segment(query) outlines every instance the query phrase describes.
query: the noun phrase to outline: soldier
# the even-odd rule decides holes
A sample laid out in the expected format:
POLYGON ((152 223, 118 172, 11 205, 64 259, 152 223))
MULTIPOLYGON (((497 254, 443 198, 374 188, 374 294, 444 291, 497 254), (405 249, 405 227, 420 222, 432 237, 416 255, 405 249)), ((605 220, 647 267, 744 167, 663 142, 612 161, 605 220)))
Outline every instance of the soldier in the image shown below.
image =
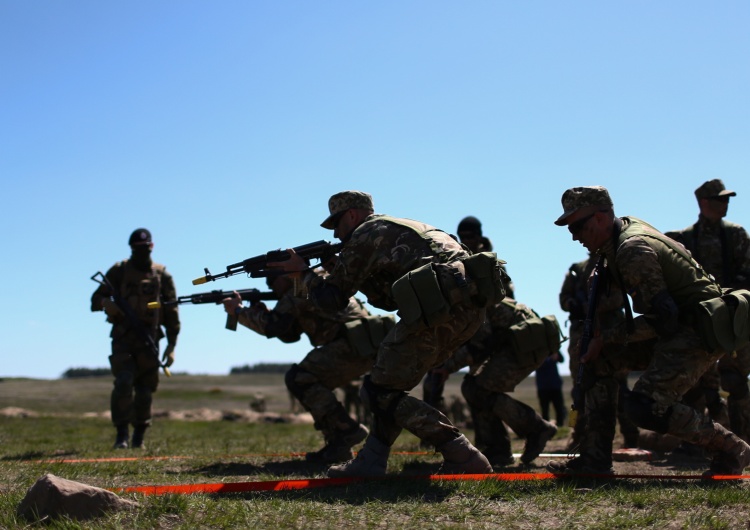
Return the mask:
POLYGON ((483 330, 455 353, 443 367, 454 372, 468 365, 473 367, 462 383, 462 394, 471 408, 478 447, 494 467, 503 467, 514 463, 510 439, 505 424, 511 427, 518 436, 526 440, 521 459, 522 464, 530 465, 543 450, 548 440, 556 434, 557 428, 551 423, 545 420, 529 406, 507 395, 522 381, 541 365, 559 347, 561 334, 556 320, 545 323, 532 309, 508 297, 486 311, 489 333, 483 330), (548 337, 549 326, 552 326, 552 337, 548 337))
POLYGON ((563 213, 554 223, 560 226, 567 226, 574 240, 578 241, 601 260, 600 288, 621 290, 633 299, 633 309, 640 315, 634 318, 628 304, 625 308, 627 321, 620 326, 595 333, 581 362, 586 364, 586 378, 584 382, 586 427, 581 443, 580 456, 571 460, 550 462, 547 468, 556 473, 581 473, 612 474, 612 445, 617 394, 617 383, 613 376, 619 369, 643 369, 642 374, 626 397, 625 410, 637 425, 661 433, 667 433, 700 446, 714 455, 707 475, 724 474, 739 475, 750 462, 750 446, 736 435, 679 400, 725 351, 707 348, 709 336, 699 335, 694 320, 700 303, 721 296, 721 289, 680 244, 668 238, 643 221, 632 217, 616 217, 608 191, 601 186, 569 188, 562 196, 563 213), (614 354, 605 348, 606 344, 622 344, 622 350, 614 354))
POLYGON ((563 395, 563 381, 557 369, 557 364, 563 362, 563 355, 559 352, 555 352, 546 359, 535 371, 535 382, 541 415, 544 420, 550 420, 550 404, 554 410, 556 420, 555 423, 558 426, 564 425, 567 417, 567 412, 563 395))
MULTIPOLYGON (((727 190, 721 180, 714 179, 704 183, 694 191, 699 207, 699 218, 695 224, 685 229, 666 234, 684 245, 704 268, 724 288, 750 289, 750 238, 743 226, 723 220, 727 213, 730 197, 737 196, 734 191, 727 190)), ((750 347, 746 346, 722 357, 718 364, 721 386, 728 394, 729 425, 731 430, 750 443, 750 389, 747 384, 750 373, 750 347)), ((722 408, 717 384, 709 380, 702 383, 710 413, 715 417, 722 418, 722 408)))
MULTIPOLYGON (((128 318, 115 303, 104 285, 100 285, 91 297, 91 311, 105 311, 111 324, 112 352, 109 359, 114 381, 114 387, 111 394, 111 418, 117 432, 114 448, 128 448, 130 423, 134 426, 130 447, 143 449, 144 433, 151 423, 152 394, 157 390, 160 364, 158 354, 151 349, 128 318)), ((147 307, 149 302, 177 299, 172 276, 168 273, 163 265, 153 262, 151 256, 153 245, 151 233, 146 228, 139 228, 132 233, 128 242, 131 249, 131 257, 115 264, 107 271, 106 276, 112 286, 129 305, 147 333, 151 334, 155 343, 164 335, 163 326, 166 333, 167 343, 162 360, 165 366, 171 366, 174 361, 174 352, 180 325, 177 304, 152 310, 147 307)))
MULTIPOLYGON (((502 299, 504 293, 499 262, 493 254, 485 253, 471 256, 449 234, 418 221, 375 214, 371 195, 358 191, 345 191, 333 195, 328 202, 330 215, 321 223, 345 244, 329 278, 311 277, 297 284, 307 292, 311 302, 323 308, 338 309, 357 291, 364 292, 370 304, 388 311, 398 310, 400 317, 395 327, 380 344, 375 364, 363 384, 363 393, 373 413, 373 427, 363 448, 354 460, 328 469, 329 476, 381 476, 385 474, 391 446, 404 428, 436 448, 445 457, 440 473, 490 473, 492 469, 487 460, 459 431, 444 414, 409 394, 429 369, 445 361, 450 354, 474 334, 484 319, 486 306, 502 299)), ((288 271, 304 270, 304 260, 291 251, 292 259, 276 265, 288 271)))
MULTIPOLYGON (((374 363, 377 343, 394 324, 393 317, 371 316, 361 301, 351 296, 344 307, 336 313, 322 310, 303 297, 294 296, 293 281, 285 274, 267 277, 268 286, 280 297, 272 311, 261 302, 244 308, 238 294, 223 301, 226 312, 237 316, 239 323, 268 338, 277 338, 286 343, 298 342, 304 332, 314 347, 299 364, 293 364, 285 376, 285 383, 289 391, 313 417, 315 429, 322 432, 325 444, 320 450, 306 453, 306 461, 325 463, 343 462, 353 458, 351 448, 364 440, 368 433, 367 428, 350 416, 333 391, 338 387, 342 387, 369 371, 374 363)), ((306 276, 317 276, 323 272, 307 271, 306 276)))
MULTIPOLYGON (((580 341, 583 332, 584 322, 588 308, 588 281, 597 260, 590 257, 585 260, 572 264, 565 276, 559 296, 560 307, 569 314, 569 339, 568 343, 569 367, 573 385, 570 395, 575 395, 577 375, 579 371, 580 341)), ((598 308, 598 321, 602 328, 616 327, 624 322, 625 317, 621 292, 615 290, 600 294, 598 308)), ((624 402, 620 399, 617 413, 617 417, 625 448, 634 448, 638 446, 639 432, 638 427, 628 418, 622 407, 624 402)), ((624 370, 615 374, 619 387, 620 398, 628 389, 628 371, 624 370)), ((577 450, 581 430, 580 426, 573 426, 572 438, 569 448, 573 453, 577 450)), ((583 414, 578 414, 578 421, 583 421, 583 414)))

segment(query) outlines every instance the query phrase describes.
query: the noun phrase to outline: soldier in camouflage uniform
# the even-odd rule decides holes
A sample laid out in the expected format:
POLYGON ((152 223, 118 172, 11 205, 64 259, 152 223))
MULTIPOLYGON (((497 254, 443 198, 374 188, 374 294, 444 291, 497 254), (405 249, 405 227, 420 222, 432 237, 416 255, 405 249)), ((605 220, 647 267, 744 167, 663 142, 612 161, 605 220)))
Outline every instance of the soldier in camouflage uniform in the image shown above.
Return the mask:
MULTIPOLYGON (((589 258, 571 265, 564 279, 559 297, 560 307, 569 314, 569 340, 568 344, 569 368, 573 383, 571 395, 575 395, 576 390, 575 386, 579 368, 580 348, 580 341, 583 333, 584 323, 588 309, 588 281, 597 260, 589 258)), ((598 311, 598 317, 599 325, 603 328, 611 328, 622 324, 625 318, 621 293, 616 290, 608 293, 602 293, 599 298, 598 311)), ((624 402, 620 399, 617 414, 617 418, 626 448, 634 448, 638 446, 639 429, 625 414, 622 406, 624 402)), ((628 390, 627 383, 628 372, 624 370, 615 375, 619 386, 620 398, 628 390)), ((574 426, 570 448, 572 452, 576 450, 581 429, 574 426)), ((583 420, 582 414, 577 416, 579 422, 583 420)))
MULTIPOLYGON (((548 356, 557 351, 556 347, 537 351, 517 351, 511 338, 513 325, 532 321, 541 323, 536 313, 526 306, 507 297, 499 303, 487 309, 487 323, 468 343, 463 346, 442 366, 453 373, 466 366, 472 366, 470 373, 466 375, 462 384, 462 393, 472 411, 476 436, 476 444, 494 467, 503 467, 514 463, 510 438, 505 424, 511 427, 518 436, 527 440, 521 458, 523 464, 530 464, 543 450, 548 440, 556 434, 557 428, 551 423, 545 420, 529 406, 507 395, 522 381, 541 365, 548 356)), ((544 334, 545 329, 543 325, 536 330, 544 334)))
POLYGON ((750 462, 750 446, 736 435, 692 408, 681 403, 680 399, 724 352, 720 349, 709 351, 705 345, 709 338, 699 335, 694 322, 700 302, 715 299, 721 295, 721 289, 680 244, 668 238, 646 223, 633 217, 615 217, 612 201, 606 188, 596 186, 567 189, 562 196, 563 213, 554 223, 560 226, 567 226, 574 239, 607 261, 601 280, 604 288, 620 289, 633 299, 633 309, 640 315, 634 318, 626 305, 626 322, 620 326, 595 333, 581 362, 587 365, 584 383, 586 427, 581 444, 580 456, 571 460, 550 462, 547 468, 556 473, 612 474, 612 445, 617 397, 617 383, 613 375, 621 369, 644 370, 631 391, 627 393, 625 408, 630 417, 640 427, 671 435, 700 446, 713 455, 708 474, 740 474, 750 462), (622 344, 622 350, 613 354, 604 345, 622 344))
MULTIPOLYGON (((400 311, 396 326, 380 344, 375 364, 363 383, 363 397, 369 404, 373 414, 372 429, 363 448, 351 462, 329 468, 329 476, 381 476, 385 474, 391 446, 404 428, 436 448, 445 457, 440 473, 490 473, 492 469, 486 458, 466 439, 444 414, 409 394, 429 369, 439 365, 476 332, 484 318, 486 305, 502 298, 504 294, 498 260, 493 255, 481 254, 470 257, 460 244, 447 233, 419 221, 374 214, 371 195, 358 191, 345 191, 332 196, 328 203, 330 215, 322 224, 344 243, 336 266, 328 278, 310 277, 299 284, 315 305, 331 310, 341 309, 348 297, 360 290, 372 305, 388 311, 400 311), (488 276, 478 274, 479 269, 486 271, 488 276), (467 270, 478 272, 469 276, 467 270)), ((304 260, 292 252, 292 259, 276 264, 287 272, 304 270, 304 260)))
MULTIPOLYGON (((467 216, 460 221, 457 228, 457 234, 461 243, 465 245, 472 253, 485 252, 493 252, 492 242, 482 233, 482 226, 480 220, 473 216, 467 216)), ((446 410, 443 395, 446 382, 451 372, 439 367, 428 371, 423 381, 423 400, 445 414, 446 410)), ((514 285, 509 279, 505 286, 506 296, 514 299, 514 285)), ((487 334, 491 333, 487 324, 487 334)), ((481 342, 480 336, 475 343, 481 342)))
MULTIPOLYGON (((117 432, 114 448, 127 448, 129 440, 129 424, 135 427, 130 445, 134 448, 143 448, 144 433, 152 421, 152 395, 157 389, 159 378, 159 359, 141 337, 125 315, 112 299, 112 295, 101 285, 91 296, 91 311, 105 311, 111 324, 112 352, 109 359, 114 380, 114 385, 111 395, 111 418, 117 432)), ((163 266, 150 260, 153 244, 150 232, 142 227, 132 233, 129 239, 131 257, 115 264, 107 271, 106 276, 112 286, 129 305, 142 323, 145 330, 152 335, 156 344, 163 335, 162 326, 166 332, 167 344, 162 361, 168 367, 174 362, 174 351, 180 327, 177 305, 163 306, 159 309, 148 309, 148 302, 177 299, 173 278, 163 266)))
MULTIPOLYGON (((713 179, 702 184, 695 192, 700 211, 698 221, 690 227, 666 234, 684 245, 709 274, 724 288, 750 289, 750 237, 743 227, 725 220, 730 197, 737 196, 734 191, 727 190, 721 180, 713 179)), ((731 430, 750 443, 750 389, 747 384, 750 373, 750 346, 746 346, 722 357, 717 364, 722 388, 728 392, 729 425, 731 430)), ((702 386, 710 412, 718 418, 723 417, 718 392, 718 382, 715 376, 707 381, 702 381, 702 386)))
MULTIPOLYGON (((351 448, 365 439, 368 432, 367 428, 349 415, 334 393, 334 389, 344 386, 368 372, 374 363, 376 350, 374 346, 358 348, 349 329, 353 326, 380 326, 384 331, 393 327, 393 317, 373 317, 359 300, 353 297, 349 298, 344 308, 334 313, 322 310, 303 297, 294 296, 293 281, 285 275, 267 277, 269 286, 280 298, 271 311, 261 302, 244 308, 238 294, 223 301, 226 312, 237 316, 239 323, 268 338, 276 338, 286 343, 298 342, 304 332, 314 347, 299 364, 294 364, 284 377, 288 389, 313 416, 315 429, 323 433, 325 444, 321 450, 306 453, 306 459, 312 462, 333 463, 347 461, 353 457, 351 448)), ((306 271, 305 276, 318 276, 319 271, 306 271)))

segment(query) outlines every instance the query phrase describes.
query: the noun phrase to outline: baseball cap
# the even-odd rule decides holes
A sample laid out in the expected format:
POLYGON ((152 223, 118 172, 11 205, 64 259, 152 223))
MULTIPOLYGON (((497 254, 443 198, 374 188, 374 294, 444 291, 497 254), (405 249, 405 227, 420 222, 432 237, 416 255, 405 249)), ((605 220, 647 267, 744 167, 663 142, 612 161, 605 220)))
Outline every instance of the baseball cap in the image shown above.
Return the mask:
POLYGON ((736 196, 736 192, 732 191, 726 189, 723 183, 720 179, 713 179, 703 183, 700 187, 695 190, 695 195, 697 199, 706 199, 727 196, 736 196))
POLYGON ((337 193, 330 197, 328 204, 330 214, 321 224, 322 227, 328 229, 335 229, 335 219, 336 215, 350 209, 364 209, 374 211, 372 196, 367 193, 359 191, 350 190, 337 193))
POLYGON ((131 234, 128 243, 130 245, 151 243, 152 239, 150 231, 144 228, 138 228, 131 234))
POLYGON ((572 188, 567 190, 563 193, 561 201, 564 212, 555 222, 556 225, 563 226, 567 224, 567 218, 580 209, 587 207, 609 208, 613 206, 612 201, 606 188, 599 186, 585 186, 572 188))

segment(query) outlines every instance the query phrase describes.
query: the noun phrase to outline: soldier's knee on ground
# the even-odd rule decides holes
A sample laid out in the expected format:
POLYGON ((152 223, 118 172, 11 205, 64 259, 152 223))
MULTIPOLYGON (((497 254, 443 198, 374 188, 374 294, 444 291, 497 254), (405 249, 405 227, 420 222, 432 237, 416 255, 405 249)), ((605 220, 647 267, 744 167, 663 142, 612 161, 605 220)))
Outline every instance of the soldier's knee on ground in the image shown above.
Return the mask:
POLYGON ((628 391, 624 393, 624 409, 626 413, 635 424, 639 427, 647 429, 664 435, 668 430, 668 423, 674 407, 670 407, 662 414, 655 413, 655 400, 644 394, 632 391, 628 391))
POLYGON ((740 399, 750 393, 750 388, 748 388, 748 382, 746 377, 734 370, 721 370, 721 387, 734 398, 740 399))

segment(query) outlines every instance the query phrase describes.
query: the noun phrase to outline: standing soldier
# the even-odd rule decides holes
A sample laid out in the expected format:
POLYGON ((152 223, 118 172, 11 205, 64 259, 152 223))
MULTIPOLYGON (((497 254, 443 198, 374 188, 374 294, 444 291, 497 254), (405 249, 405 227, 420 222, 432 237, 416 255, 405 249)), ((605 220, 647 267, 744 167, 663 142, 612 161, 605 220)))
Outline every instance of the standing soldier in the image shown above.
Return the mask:
POLYGON ((644 221, 631 217, 616 217, 608 191, 601 186, 569 188, 562 196, 563 213, 554 224, 567 227, 573 238, 599 257, 600 287, 622 290, 624 303, 628 293, 633 301, 633 309, 640 315, 634 318, 629 306, 625 306, 626 322, 614 328, 596 330, 581 361, 586 365, 586 378, 581 388, 584 392, 586 426, 581 442, 580 456, 571 460, 550 462, 548 467, 552 472, 612 474, 612 451, 617 401, 617 382, 612 375, 622 369, 643 369, 642 374, 624 400, 626 412, 637 425, 661 433, 667 433, 702 447, 713 455, 708 475, 724 474, 739 475, 750 462, 750 446, 736 435, 679 400, 725 352, 720 348, 706 346, 717 341, 712 337, 719 330, 712 318, 697 325, 700 304, 721 297, 721 289, 680 244, 666 237, 644 221), (622 344, 622 350, 613 354, 606 344, 622 344))
MULTIPOLYGON (((482 253, 470 256, 456 240, 443 231, 418 221, 375 214, 371 195, 357 191, 345 191, 333 195, 328 202, 330 215, 321 223, 345 244, 329 277, 308 277, 299 284, 313 303, 327 310, 339 310, 356 291, 362 291, 374 306, 390 311, 398 310, 399 320, 380 345, 375 364, 363 384, 363 395, 373 411, 373 426, 364 446, 355 459, 329 469, 329 476, 381 476, 385 474, 391 446, 404 428, 442 452, 444 460, 440 473, 490 473, 492 469, 486 458, 459 431, 443 413, 407 393, 417 385, 428 370, 444 362, 450 354, 474 334, 484 319, 486 306, 496 303, 505 296, 499 263, 494 254, 482 253)), ((291 250, 291 259, 276 265, 287 271, 302 271, 305 267, 304 260, 291 250)))
MULTIPOLYGON (((335 388, 342 387, 359 378, 372 368, 378 343, 394 325, 392 316, 371 316, 361 301, 353 297, 349 298, 344 308, 336 312, 323 311, 304 297, 295 296, 292 281, 287 275, 277 275, 266 278, 268 285, 280 299, 271 311, 261 302, 244 308, 239 293, 223 301, 226 313, 237 316, 239 323, 268 338, 277 338, 286 344, 298 341, 304 332, 314 347, 299 364, 293 364, 285 376, 285 383, 289 391, 313 417, 315 429, 322 432, 325 442, 324 447, 317 451, 306 453, 306 459, 311 462, 332 463, 347 461, 353 457, 351 448, 364 440, 368 433, 367 428, 351 417, 333 392, 335 388)), ((318 276, 318 271, 306 271, 305 276, 318 276)))
MULTIPOLYGON (((721 180, 715 179, 705 182, 694 191, 699 207, 699 218, 695 224, 683 230, 666 234, 684 245, 707 272, 711 274, 723 288, 750 289, 750 238, 743 226, 723 220, 727 213, 730 197, 737 196, 734 191, 727 190, 721 180)), ((729 393, 728 402, 729 423, 731 430, 750 443, 750 389, 748 385, 748 375, 750 375, 750 345, 724 355, 719 361, 718 366, 722 388, 729 393)), ((718 389, 716 384, 710 385, 715 390, 707 395, 709 410, 713 408, 717 410, 716 414, 720 417, 720 408, 715 406, 718 398, 718 389)))
MULTIPOLYGON (((580 347, 580 340, 583 334, 584 322, 588 308, 588 282, 597 260, 590 257, 585 260, 571 265, 564 279, 559 297, 560 307, 569 314, 569 340, 568 345, 569 367, 573 385, 570 395, 575 396, 577 375, 579 371, 580 347)), ((621 292, 616 290, 600 294, 597 316, 601 328, 616 327, 624 322, 625 318, 621 292)), ((622 399, 616 413, 625 449, 638 447, 639 429, 624 413, 622 399)), ((615 374, 619 387, 620 398, 628 390, 627 381, 628 371, 624 370, 615 374)), ((576 450, 581 432, 580 425, 575 425, 573 429, 570 447, 571 453, 576 450)), ((578 422, 583 421, 583 414, 578 414, 578 422)))
POLYGON ((147 342, 141 333, 150 334, 155 345, 166 333, 167 345, 162 358, 165 367, 171 366, 174 361, 174 352, 180 325, 177 305, 163 306, 157 309, 148 309, 148 303, 177 299, 172 276, 166 271, 165 266, 152 261, 151 256, 153 245, 151 234, 146 228, 139 228, 132 233, 128 242, 131 249, 131 257, 115 264, 106 272, 106 279, 116 292, 109 292, 105 285, 100 285, 91 297, 91 311, 104 311, 111 325, 112 353, 109 358, 114 381, 111 397, 111 418, 117 432, 114 448, 127 448, 129 440, 129 425, 133 424, 134 430, 130 444, 132 448, 143 448, 144 433, 151 423, 152 394, 158 389, 160 363, 158 353, 147 342), (132 320, 114 301, 115 296, 121 298, 131 309, 132 320))

